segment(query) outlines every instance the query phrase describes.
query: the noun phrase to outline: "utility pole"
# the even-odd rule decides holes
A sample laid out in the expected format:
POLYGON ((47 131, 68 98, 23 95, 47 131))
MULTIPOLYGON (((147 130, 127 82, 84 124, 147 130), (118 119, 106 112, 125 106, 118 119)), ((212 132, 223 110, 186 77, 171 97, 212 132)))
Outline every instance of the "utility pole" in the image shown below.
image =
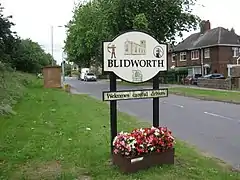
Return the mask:
MULTIPOLYGON (((51 26, 51 54, 53 58, 52 61, 52 67, 54 63, 54 37, 53 39, 54 33, 54 28, 52 24, 51 26)), ((59 27, 64 27, 62 26, 56 26, 59 27)))

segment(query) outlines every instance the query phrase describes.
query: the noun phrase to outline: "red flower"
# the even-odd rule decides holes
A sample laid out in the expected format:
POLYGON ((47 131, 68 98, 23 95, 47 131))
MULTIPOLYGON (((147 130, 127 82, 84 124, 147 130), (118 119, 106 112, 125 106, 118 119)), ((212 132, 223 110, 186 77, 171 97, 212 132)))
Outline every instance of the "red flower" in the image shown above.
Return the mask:
POLYGON ((122 132, 118 134, 115 138, 113 143, 114 147, 114 153, 117 154, 121 154, 125 156, 133 156, 154 152, 163 152, 169 149, 173 148, 174 140, 175 139, 171 136, 172 132, 166 127, 161 127, 157 128, 151 127, 153 128, 146 128, 134 129, 132 132, 128 133, 124 133, 122 132))

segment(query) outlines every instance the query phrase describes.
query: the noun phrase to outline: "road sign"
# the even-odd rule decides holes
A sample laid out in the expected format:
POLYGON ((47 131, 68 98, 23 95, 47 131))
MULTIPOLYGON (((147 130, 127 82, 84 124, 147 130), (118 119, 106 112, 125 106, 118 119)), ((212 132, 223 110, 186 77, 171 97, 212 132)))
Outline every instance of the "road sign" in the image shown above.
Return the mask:
POLYGON ((119 77, 125 81, 135 83, 139 83, 147 81, 151 79, 161 71, 167 71, 167 45, 158 43, 159 42, 149 35, 145 33, 136 31, 132 31, 123 34, 114 39, 112 42, 104 42, 103 46, 104 50, 104 54, 103 69, 106 72, 113 72, 119 77))
POLYGON ((110 101, 110 114, 111 136, 111 152, 113 152, 113 146, 112 142, 117 134, 117 100, 139 99, 148 98, 153 98, 153 126, 158 128, 159 124, 159 97, 168 97, 168 89, 159 89, 159 71, 167 71, 167 45, 158 43, 159 42, 149 35, 143 32, 136 31, 132 31, 120 35, 111 41, 105 42, 103 44, 103 72, 108 72, 110 76, 110 91, 103 92, 103 101, 110 101), (117 91, 116 82, 116 76, 128 82, 135 83, 141 83, 153 79, 153 89, 137 90, 133 90, 117 91))

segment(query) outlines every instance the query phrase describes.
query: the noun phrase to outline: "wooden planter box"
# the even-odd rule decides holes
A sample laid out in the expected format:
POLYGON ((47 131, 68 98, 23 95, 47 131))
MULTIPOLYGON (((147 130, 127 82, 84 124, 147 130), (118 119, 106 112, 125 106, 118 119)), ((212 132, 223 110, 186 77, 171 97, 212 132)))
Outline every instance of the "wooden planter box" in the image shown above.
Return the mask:
POLYGON ((118 166, 123 173, 133 173, 138 171, 141 170, 149 168, 153 166, 162 165, 166 164, 169 165, 174 164, 174 154, 175 150, 173 149, 171 149, 166 152, 160 153, 153 153, 140 156, 137 156, 133 158, 124 157, 124 156, 117 154, 113 154, 112 156, 113 164, 118 166))

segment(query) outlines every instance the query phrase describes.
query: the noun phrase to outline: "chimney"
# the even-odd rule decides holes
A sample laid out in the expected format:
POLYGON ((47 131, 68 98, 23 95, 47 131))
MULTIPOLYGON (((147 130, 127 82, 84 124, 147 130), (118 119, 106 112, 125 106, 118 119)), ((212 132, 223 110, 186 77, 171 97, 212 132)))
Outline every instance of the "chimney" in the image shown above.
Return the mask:
POLYGON ((211 29, 211 24, 209 20, 205 21, 204 19, 202 22, 201 20, 200 27, 200 33, 203 34, 207 31, 211 29))
POLYGON ((233 28, 231 28, 230 32, 235 33, 235 29, 233 28))

